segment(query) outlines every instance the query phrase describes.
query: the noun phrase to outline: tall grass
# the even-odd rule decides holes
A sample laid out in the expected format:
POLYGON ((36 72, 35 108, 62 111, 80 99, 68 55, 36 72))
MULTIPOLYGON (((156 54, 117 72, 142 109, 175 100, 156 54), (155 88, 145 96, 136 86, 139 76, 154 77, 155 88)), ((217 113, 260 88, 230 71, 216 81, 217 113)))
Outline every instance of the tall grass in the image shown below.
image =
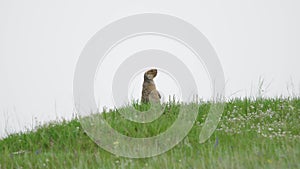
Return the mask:
MULTIPOLYGON (((116 156, 98 147, 85 133, 81 127, 78 119, 74 119, 70 121, 55 122, 45 125, 40 126, 34 131, 10 135, 4 139, 0 140, 0 168, 94 168, 200 168, 300 168, 300 98, 273 98, 265 99, 259 98, 255 100, 246 98, 244 99, 234 99, 227 101, 223 115, 217 129, 209 140, 203 144, 199 144, 199 135, 210 106, 209 101, 200 105, 198 117, 193 127, 188 136, 172 149, 165 153, 154 157, 142 159, 133 159, 116 156)), ((109 111, 102 114, 108 123, 116 130, 125 135, 136 137, 147 137, 156 135, 166 130, 177 119, 179 103, 174 102, 170 102, 160 118, 148 124, 143 124, 131 122, 122 118, 118 111, 109 111)), ((150 107, 135 104, 136 109, 145 110, 150 107)))

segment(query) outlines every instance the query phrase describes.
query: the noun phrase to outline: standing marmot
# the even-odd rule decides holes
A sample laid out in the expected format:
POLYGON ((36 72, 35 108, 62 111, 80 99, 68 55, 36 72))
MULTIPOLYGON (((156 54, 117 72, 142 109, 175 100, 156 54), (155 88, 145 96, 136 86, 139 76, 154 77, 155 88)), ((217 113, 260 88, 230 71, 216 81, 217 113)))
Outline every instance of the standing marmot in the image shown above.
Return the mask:
POLYGON ((157 69, 152 69, 145 72, 144 77, 143 87, 142 92, 142 97, 141 99, 142 103, 149 103, 150 100, 155 102, 159 102, 160 104, 160 99, 161 97, 159 93, 156 89, 156 87, 154 82, 153 80, 155 76, 156 78, 157 73, 157 69))

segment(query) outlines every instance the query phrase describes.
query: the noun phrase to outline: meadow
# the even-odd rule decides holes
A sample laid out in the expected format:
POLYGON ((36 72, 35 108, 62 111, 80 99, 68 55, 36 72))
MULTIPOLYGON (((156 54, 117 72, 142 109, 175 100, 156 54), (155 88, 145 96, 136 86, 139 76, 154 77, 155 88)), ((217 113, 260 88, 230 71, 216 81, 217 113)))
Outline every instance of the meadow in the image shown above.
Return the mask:
MULTIPOLYGON (((216 130, 210 138, 203 144, 199 144, 199 135, 211 104, 210 102, 201 102, 197 119, 188 135, 177 145, 172 149, 160 155, 148 158, 134 159, 116 156, 102 149, 89 138, 82 128, 77 117, 70 121, 62 120, 42 125, 28 132, 13 134, 1 140, 0 141, 0 169, 21 168, 99 168, 134 168, 138 169, 147 168, 170 168, 221 169, 226 168, 230 169, 239 168, 270 168, 274 169, 293 168, 300 168, 300 98, 296 97, 290 98, 283 98, 279 98, 233 99, 226 101, 225 108, 220 121, 216 130)), ((147 124, 142 124, 131 122, 122 118, 117 110, 111 110, 101 114, 114 129, 125 135, 135 137, 147 137, 156 135, 166 130, 174 121, 177 117, 180 103, 173 102, 169 102, 163 114, 157 120, 147 124)), ((139 110, 144 106, 135 105, 139 110)))

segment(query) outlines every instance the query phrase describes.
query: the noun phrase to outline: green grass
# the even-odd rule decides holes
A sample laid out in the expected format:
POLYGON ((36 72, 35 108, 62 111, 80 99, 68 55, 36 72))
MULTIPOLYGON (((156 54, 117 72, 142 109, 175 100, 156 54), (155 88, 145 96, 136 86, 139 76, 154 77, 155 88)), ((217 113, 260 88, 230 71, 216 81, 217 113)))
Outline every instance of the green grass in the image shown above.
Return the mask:
MULTIPOLYGON (((131 168, 137 168, 135 169, 147 168, 223 168, 300 168, 300 98, 290 99, 274 98, 272 99, 258 99, 254 100, 246 99, 236 99, 227 101, 223 115, 217 129, 209 140, 203 144, 199 144, 199 135, 209 109, 210 103, 204 103, 200 105, 198 117, 192 129, 186 138, 172 149, 161 155, 149 158, 139 159, 133 159, 116 156, 100 148, 86 135, 77 119, 67 121, 53 122, 49 124, 40 126, 33 131, 11 135, 4 139, 0 140, 0 169, 13 168, 131 168)), ((177 117, 179 106, 177 103, 171 103, 167 107, 163 115, 155 121, 148 124, 141 124, 132 122, 122 119, 117 111, 112 111, 102 114, 112 127, 123 134, 134 137, 147 137, 155 135, 164 131, 171 126, 174 121, 177 117)), ((145 108, 134 105, 140 109, 145 108)))

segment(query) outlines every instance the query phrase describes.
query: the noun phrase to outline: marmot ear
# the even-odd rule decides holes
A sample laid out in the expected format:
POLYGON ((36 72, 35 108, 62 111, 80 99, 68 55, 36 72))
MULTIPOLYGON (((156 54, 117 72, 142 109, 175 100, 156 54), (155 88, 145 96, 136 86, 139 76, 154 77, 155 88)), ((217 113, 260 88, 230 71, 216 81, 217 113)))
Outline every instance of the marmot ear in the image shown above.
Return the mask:
POLYGON ((157 75, 157 69, 153 69, 153 77, 156 77, 157 75))

